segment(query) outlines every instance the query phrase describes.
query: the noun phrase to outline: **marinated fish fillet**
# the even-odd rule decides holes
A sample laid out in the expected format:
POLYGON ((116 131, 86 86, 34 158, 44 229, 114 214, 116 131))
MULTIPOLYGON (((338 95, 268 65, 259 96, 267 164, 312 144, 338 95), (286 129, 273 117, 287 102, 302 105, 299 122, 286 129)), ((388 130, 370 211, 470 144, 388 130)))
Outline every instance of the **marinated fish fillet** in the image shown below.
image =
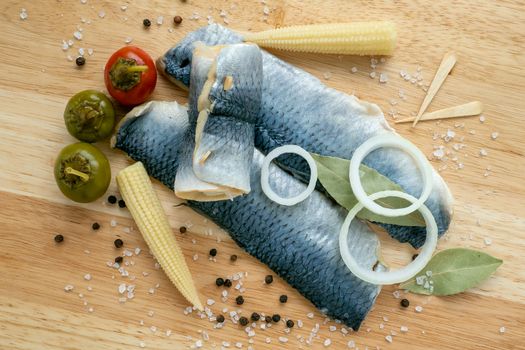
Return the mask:
POLYGON ((261 100, 262 66, 262 56, 258 47, 251 44, 239 44, 217 47, 209 47, 203 44, 196 46, 192 66, 190 97, 190 128, 186 137, 186 142, 192 145, 184 154, 175 181, 175 194, 182 198, 203 201, 230 199, 250 192, 250 167, 253 155, 255 118, 259 112, 261 100))
MULTIPOLYGON (((326 86, 320 81, 308 73, 289 64, 262 50, 263 66, 262 99, 260 112, 256 118, 255 135, 255 146, 264 154, 279 146, 287 144, 296 144, 311 152, 324 155, 350 159, 355 149, 372 136, 396 132, 387 123, 380 109, 377 105, 361 101, 354 96, 348 95, 326 86)), ((216 24, 212 24, 189 34, 178 44, 157 61, 158 67, 171 80, 188 87, 195 43, 199 41, 210 45, 229 44, 241 42, 243 36, 216 24)), ((402 187, 405 192, 417 197, 422 192, 422 178, 412 158, 400 150, 389 148, 375 150, 364 160, 364 164, 374 169, 402 187)), ((433 178, 433 190, 426 204, 432 212, 437 222, 440 236, 448 229, 451 220, 453 199, 449 190, 439 174, 434 171, 433 178)), ((425 227, 416 227, 389 225, 383 224, 390 235, 402 242, 409 242, 415 247, 419 247, 424 243, 426 232, 425 227)), ((278 161, 282 167, 304 181, 309 180, 309 168, 303 161, 293 156, 281 156, 278 161)))
MULTIPOLYGON (((341 258, 338 246, 338 234, 347 212, 317 191, 302 203, 291 207, 283 207, 269 200, 262 191, 260 185, 260 169, 264 156, 255 149, 251 169, 251 193, 231 200, 208 202, 187 201, 190 207, 207 216, 227 231, 234 240, 249 253, 267 265, 323 312, 357 330, 373 305, 381 287, 370 284, 359 279, 350 272, 341 258)), ((172 102, 172 110, 149 108, 139 117, 128 118, 121 123, 113 142, 114 147, 121 149, 134 159, 142 162, 150 175, 158 179, 172 189, 179 165, 179 151, 187 147, 183 140, 190 123, 176 102, 172 102)), ((379 240, 366 224, 356 220, 351 225, 348 240, 350 250, 362 266, 373 267, 378 261, 379 240)), ((304 190, 306 185, 277 166, 271 165, 270 172, 271 184, 278 192, 290 195, 304 190)))

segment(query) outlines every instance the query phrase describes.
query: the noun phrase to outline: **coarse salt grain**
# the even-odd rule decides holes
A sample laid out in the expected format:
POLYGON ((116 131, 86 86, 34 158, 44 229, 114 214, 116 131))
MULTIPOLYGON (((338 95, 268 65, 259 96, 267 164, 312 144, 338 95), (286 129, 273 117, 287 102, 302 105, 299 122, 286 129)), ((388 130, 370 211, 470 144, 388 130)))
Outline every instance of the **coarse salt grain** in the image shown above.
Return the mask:
POLYGON ((492 243, 492 239, 488 237, 486 237, 485 239, 484 237, 484 242, 486 246, 490 246, 492 243))
POLYGON ((329 327, 329 331, 332 332, 336 331, 337 329, 337 327, 332 325, 332 326, 329 327))
POLYGON ((104 10, 100 10, 98 13, 99 18, 104 18, 106 14, 104 10))
POLYGON ((355 348, 355 341, 351 340, 347 343, 347 347, 350 348, 355 348))
POLYGON ((324 340, 323 345, 326 347, 330 346, 332 342, 330 338, 328 338, 324 340))
POLYGON ((75 31, 73 34, 74 38, 77 40, 82 40, 83 36, 83 34, 79 31, 75 31))
POLYGON ((390 343, 392 343, 393 340, 391 335, 387 335, 386 337, 385 335, 385 340, 390 343))
POLYGON ((164 20, 164 17, 162 16, 158 16, 156 20, 156 24, 158 25, 162 25, 164 20))
POLYGON ((198 259, 198 254, 194 254, 193 259, 195 261, 199 260, 198 259))
POLYGON ((400 330, 402 333, 407 333, 408 331, 408 327, 406 326, 402 326, 401 325, 400 330))
POLYGON ((73 290, 74 288, 74 286, 70 284, 69 284, 65 286, 64 289, 66 292, 69 292, 73 290))
POLYGON ((28 17, 27 10, 24 8, 22 8, 19 15, 21 20, 26 20, 28 17))
POLYGON ((145 342, 140 342, 139 345, 141 348, 145 348, 146 345, 145 342))
POLYGON ((126 285, 127 284, 123 283, 119 285, 118 287, 118 291, 121 295, 122 294, 126 291, 126 285))
POLYGON ((370 78, 374 79, 376 77, 376 73, 377 72, 373 71, 369 73, 370 78))
POLYGON ((331 72, 327 71, 328 72, 324 72, 323 75, 324 79, 328 80, 330 79, 332 75, 331 72))
POLYGON ((388 75, 385 73, 380 73, 379 78, 379 82, 382 83, 387 83, 388 81, 388 75))
POLYGON ((93 278, 92 277, 89 273, 87 274, 85 274, 84 277, 85 280, 89 281, 93 278))
POLYGON ((482 148, 482 150, 481 148, 479 152, 480 156, 484 157, 482 156, 487 156, 488 154, 487 150, 482 148))
POLYGON ((288 342, 288 338, 284 337, 283 338, 282 336, 278 338, 279 342, 284 343, 288 342))
POLYGON ((422 306, 419 306, 419 305, 415 307, 415 311, 419 313, 421 313, 423 310, 422 306))
POLYGON ((502 328, 501 326, 499 330, 500 334, 501 334, 505 333, 506 329, 503 325, 502 328))
POLYGON ((235 347, 239 348, 239 349, 243 347, 241 346, 243 346, 241 342, 236 342, 235 345, 235 347))
POLYGON ((67 41, 63 40, 62 42, 62 46, 61 47, 63 51, 67 51, 69 49, 69 45, 67 41))
POLYGON ((484 115, 480 115, 479 120, 481 123, 484 123, 486 119, 484 115))
POLYGON ((353 73, 357 73, 358 71, 357 66, 356 68, 355 66, 351 68, 351 72, 353 73))
POLYGON ((313 313, 309 313, 306 315, 309 319, 313 319, 314 318, 314 314, 313 313))
POLYGON ((207 301, 207 305, 211 306, 215 304, 215 300, 211 299, 208 299, 207 301))
POLYGON ((497 132, 492 132, 491 134, 491 138, 492 140, 496 140, 499 135, 499 133, 497 132))
POLYGON ((128 44, 132 42, 133 40, 133 38, 131 37, 126 37, 124 41, 125 41, 126 44, 128 44))

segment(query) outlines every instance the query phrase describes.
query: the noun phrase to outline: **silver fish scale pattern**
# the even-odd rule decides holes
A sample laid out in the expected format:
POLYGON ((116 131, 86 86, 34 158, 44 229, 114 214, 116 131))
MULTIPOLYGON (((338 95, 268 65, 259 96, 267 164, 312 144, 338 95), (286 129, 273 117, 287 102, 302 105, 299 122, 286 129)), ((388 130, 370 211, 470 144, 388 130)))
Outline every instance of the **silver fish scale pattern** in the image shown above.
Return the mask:
MULTIPOLYGON (((331 317, 342 321, 348 326, 357 330, 371 308, 381 287, 364 282, 352 274, 346 267, 340 256, 338 246, 338 233, 347 212, 335 204, 322 194, 316 191, 305 201, 293 207, 281 206, 267 199, 260 186, 260 167, 264 156, 259 151, 255 151, 251 171, 251 182, 252 190, 249 194, 232 200, 212 202, 188 202, 190 207, 207 216, 227 231, 234 240, 249 253, 267 265, 321 310, 331 317)), ((149 174, 163 182, 167 186, 173 189, 173 181, 179 162, 179 152, 187 148, 183 135, 187 135, 187 122, 177 122, 165 115, 145 114, 131 122, 123 123, 117 132, 115 145, 135 160, 143 162, 149 174)), ((351 225, 348 242, 352 253, 361 265, 371 267, 377 262, 376 254, 379 242, 375 234, 363 222, 355 221, 351 225)), ((271 184, 275 191, 283 195, 304 190, 307 186, 275 165, 270 165, 271 184)))
MULTIPOLYGON (((373 136, 392 132, 381 111, 376 105, 359 101, 356 97, 345 94, 326 86, 318 79, 304 71, 293 66, 262 50, 263 54, 263 66, 262 103, 255 127, 255 146, 264 153, 284 144, 296 144, 311 152, 348 159, 352 157, 354 150, 366 140, 373 136)), ((188 34, 180 43, 165 54, 163 61, 166 67, 165 73, 172 78, 183 83, 189 82, 189 69, 180 68, 182 60, 191 60, 193 44, 198 41, 211 45, 239 43, 243 37, 215 23, 188 34)), ((418 197, 422 189, 422 179, 411 157, 396 149, 387 148, 374 151, 363 162, 402 187, 408 193, 418 197)), ((426 203, 436 219, 440 235, 444 234, 448 228, 451 220, 453 199, 446 185, 438 173, 434 172, 432 193, 426 203)), ((427 233, 425 227, 412 227, 392 225, 382 225, 395 238, 401 242, 409 242, 415 247, 420 247, 424 242, 427 233)), ((282 155, 278 160, 280 165, 305 182, 309 177, 309 170, 305 163, 297 157, 282 155)))

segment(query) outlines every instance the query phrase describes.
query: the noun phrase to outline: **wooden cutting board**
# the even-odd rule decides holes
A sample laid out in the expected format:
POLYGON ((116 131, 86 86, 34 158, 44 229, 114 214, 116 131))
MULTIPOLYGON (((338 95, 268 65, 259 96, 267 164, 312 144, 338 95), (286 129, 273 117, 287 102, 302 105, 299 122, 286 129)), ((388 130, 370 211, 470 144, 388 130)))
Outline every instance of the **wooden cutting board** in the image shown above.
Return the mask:
MULTIPOLYGON (((398 25, 399 41, 395 55, 376 65, 375 72, 388 74, 387 84, 371 78, 371 58, 282 53, 275 54, 321 78, 326 84, 379 105, 392 123, 391 113, 404 118, 417 111, 425 93, 420 86, 400 78, 401 69, 415 76, 419 67, 423 85, 429 84, 444 53, 452 49, 459 56, 457 65, 430 106, 431 111, 480 99, 485 105, 484 122, 475 117, 437 122, 422 122, 413 130, 408 123, 394 128, 430 156, 438 144, 451 151, 453 143, 463 143, 467 147, 448 156, 448 161, 433 161, 455 195, 455 218, 445 239, 440 240, 439 249, 459 246, 479 249, 505 260, 495 275, 480 286, 460 295, 445 297, 406 296, 411 302, 409 309, 402 309, 393 294, 395 287, 385 287, 359 332, 342 333, 341 325, 325 320, 308 301, 279 279, 269 287, 261 283, 270 270, 237 247, 224 232, 187 208, 173 206, 180 203, 167 189, 155 184, 195 279, 203 302, 214 299, 213 311, 235 310, 233 288, 227 301, 222 303, 219 289, 214 286, 215 277, 246 272, 244 314, 254 311, 279 314, 305 324, 286 335, 282 323, 264 331, 257 328, 252 347, 256 349, 286 349, 309 348, 296 337, 307 337, 317 322, 321 327, 310 348, 320 350, 327 338, 331 340, 331 348, 344 349, 351 340, 361 349, 525 349, 525 229, 524 178, 525 44, 525 3, 521 1, 335 1, 268 0, 266 5, 259 0, 241 1, 153 1, 49 0, 1 1, 0 44, 0 320, 0 349, 139 349, 142 342, 149 349, 183 349, 202 342, 204 348, 220 349, 223 341, 250 347, 246 332, 228 322, 223 329, 214 329, 214 324, 182 311, 187 305, 154 262, 127 211, 100 201, 82 206, 63 198, 52 177, 53 160, 61 148, 75 141, 65 130, 61 114, 69 97, 81 89, 104 89, 102 70, 108 56, 124 44, 127 37, 156 58, 190 31, 206 24, 208 16, 220 24, 227 20, 231 28, 256 31, 283 25, 369 20, 392 20, 398 25), (134 263, 127 267, 133 282, 105 265, 120 253, 111 243, 120 236, 128 249, 142 248, 141 254, 125 259, 134 263), (120 305, 118 290, 119 283, 136 284, 135 297, 120 305), (79 48, 95 50, 80 70, 66 56, 76 57, 79 48), (440 137, 450 129, 455 132, 455 139, 446 144, 440 137), (214 247, 219 251, 216 262, 208 260, 208 250, 214 247), (74 40, 73 48, 62 52, 62 40, 74 40), (179 28, 172 25, 174 14, 185 18, 179 28), (142 18, 150 18, 154 24, 146 31, 142 26, 142 18), (83 30, 82 42, 72 38, 79 25, 83 30), (277 298, 283 293, 289 296, 287 305, 280 305, 277 298), (66 240, 58 246, 52 239, 59 232, 66 240), (192 226, 187 234, 178 234, 180 225, 192 226), (93 221, 103 225, 98 232, 91 231, 93 221), (28 19, 20 20, 21 7, 27 9, 28 19), (165 16, 163 25, 155 24, 157 16, 165 16), (235 264, 228 261, 231 254, 239 255, 235 264), (391 344, 384 337, 396 331, 391 344), (75 286, 70 293, 63 291, 67 284, 75 286), (418 304, 424 308, 421 314, 413 310, 418 304), (288 343, 280 343, 278 337, 288 337, 288 343), (409 332, 401 333, 400 326, 408 326, 409 332), (482 148, 489 154, 481 158, 482 148)), ((414 250, 382 236, 384 253, 394 266, 408 261, 414 250)), ((160 77, 153 99, 186 101, 186 94, 160 77)), ((114 174, 131 162, 121 153, 111 150, 106 142, 96 144, 109 156, 114 174)), ((114 180, 107 194, 117 194, 114 180)))

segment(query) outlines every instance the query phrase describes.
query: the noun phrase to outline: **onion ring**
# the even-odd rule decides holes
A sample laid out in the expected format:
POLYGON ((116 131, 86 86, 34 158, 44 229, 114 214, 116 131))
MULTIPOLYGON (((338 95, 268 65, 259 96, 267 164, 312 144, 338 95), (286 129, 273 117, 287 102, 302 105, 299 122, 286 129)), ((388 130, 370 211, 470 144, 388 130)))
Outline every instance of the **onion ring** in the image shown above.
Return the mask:
MULTIPOLYGON (((364 207, 362 203, 357 203, 349 212, 341 228, 339 239, 339 245, 341 257, 346 265, 353 274, 364 281, 374 284, 384 285, 400 283, 410 279, 423 269, 430 260, 437 246, 438 230, 435 219, 429 209, 423 203, 419 209, 427 225, 427 234, 425 242, 419 254, 415 260, 406 266, 400 269, 388 272, 368 270, 358 265, 357 261, 353 258, 348 247, 348 233, 351 222, 359 211, 364 207)), ((417 201, 416 198, 403 192, 390 190, 375 193, 369 196, 371 200, 387 197, 397 197, 405 199, 413 203, 417 201)))
POLYGON ((314 191, 318 176, 317 167, 315 161, 311 155, 302 148, 296 145, 285 145, 273 149, 264 159, 261 170, 261 187, 266 196, 271 200, 279 204, 287 206, 292 206, 304 200, 314 191), (306 160, 310 168, 310 179, 306 190, 295 196, 294 197, 286 198, 281 197, 273 191, 269 183, 269 167, 272 160, 283 154, 287 154, 288 153, 297 154, 306 160))
POLYGON ((349 174, 350 185, 355 196, 362 205, 369 210, 379 215, 390 217, 395 217, 407 215, 419 209, 430 195, 432 188, 432 169, 425 156, 417 147, 408 141, 394 134, 388 135, 379 135, 369 139, 356 149, 350 161, 349 174), (359 167, 364 158, 371 152, 382 147, 392 147, 400 149, 411 155, 416 162, 423 176, 423 190, 419 198, 408 207, 395 209, 390 208, 386 208, 374 202, 365 191, 362 185, 359 173, 359 167))

